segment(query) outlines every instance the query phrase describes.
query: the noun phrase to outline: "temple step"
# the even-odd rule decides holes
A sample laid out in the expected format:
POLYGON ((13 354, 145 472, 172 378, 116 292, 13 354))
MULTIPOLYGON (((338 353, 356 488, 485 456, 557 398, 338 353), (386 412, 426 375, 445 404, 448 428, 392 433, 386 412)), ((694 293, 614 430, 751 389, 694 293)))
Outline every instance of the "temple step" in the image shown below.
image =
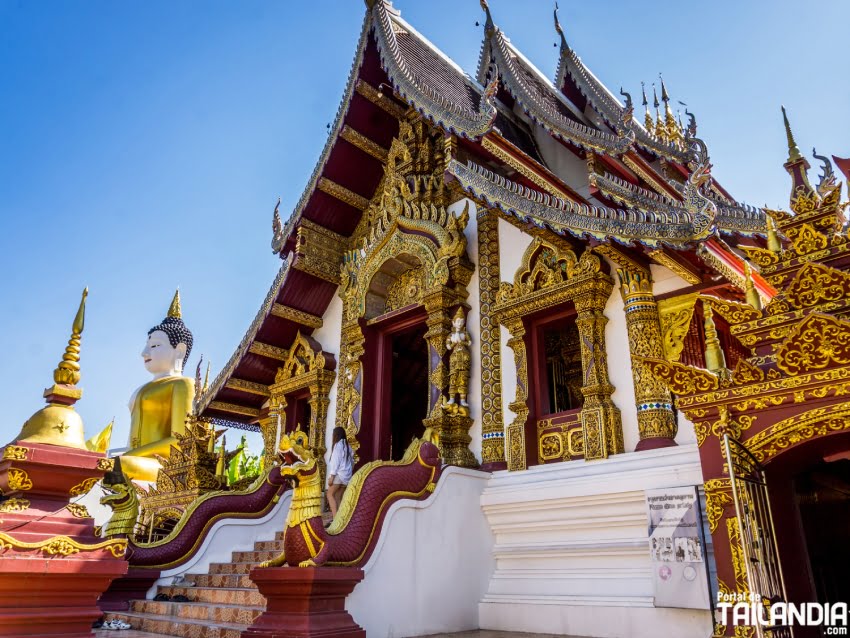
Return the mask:
POLYGON ((238 551, 232 553, 232 561, 228 563, 211 563, 207 574, 185 574, 195 586, 159 586, 156 594, 166 594, 169 598, 179 595, 185 596, 190 602, 143 600, 131 601, 129 612, 107 614, 106 619, 118 618, 132 625, 134 629, 161 635, 183 638, 239 638, 241 634, 265 609, 266 601, 247 574, 261 562, 275 557, 281 552, 283 532, 277 532, 274 540, 256 541, 253 551, 238 551))
POLYGON ((232 574, 200 574, 198 575, 189 575, 189 577, 194 583, 196 587, 210 587, 215 588, 219 587, 232 588, 256 589, 256 586, 248 575, 232 574))
POLYGON ((151 633, 182 638, 239 638, 248 625, 232 623, 218 623, 210 626, 209 621, 188 619, 134 612, 108 613, 108 619, 116 618, 130 624, 134 629, 151 633))
POLYGON ((275 545, 273 547, 259 551, 241 551, 233 552, 232 557, 232 563, 240 563, 244 562, 256 564, 273 558, 280 554, 282 548, 275 545))
POLYGON ((147 600, 136 600, 131 603, 130 612, 141 614, 157 616, 167 616, 177 619, 203 621, 217 625, 226 624, 250 625, 263 611, 263 607, 251 607, 239 605, 200 603, 192 602, 188 603, 147 600))
POLYGON ((209 573, 213 575, 223 574, 230 575, 248 575, 252 569, 257 566, 259 561, 251 561, 249 562, 219 563, 210 563, 209 573))
POLYGON ((265 607, 266 599, 255 589, 212 587, 189 587, 163 586, 158 588, 158 593, 166 594, 170 597, 177 595, 186 596, 190 602, 195 602, 256 607, 265 607))

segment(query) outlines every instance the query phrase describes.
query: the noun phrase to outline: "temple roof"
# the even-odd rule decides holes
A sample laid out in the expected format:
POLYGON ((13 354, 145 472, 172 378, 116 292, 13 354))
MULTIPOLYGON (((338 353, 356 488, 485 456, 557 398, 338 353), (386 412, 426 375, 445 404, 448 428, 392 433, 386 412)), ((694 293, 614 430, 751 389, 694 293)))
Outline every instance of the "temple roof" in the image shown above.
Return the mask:
POLYGON ((447 158, 446 175, 468 192, 515 219, 573 237, 647 247, 690 251, 717 231, 735 236, 764 234, 764 212, 739 205, 710 180, 708 156, 702 141, 687 137, 688 150, 660 141, 635 122, 627 109, 587 70, 563 38, 558 76, 552 83, 526 59, 488 17, 477 79, 468 75, 402 18, 385 0, 369 0, 347 84, 325 145, 302 195, 284 224, 275 209, 273 251, 285 260, 252 324, 226 366, 199 401, 199 413, 226 425, 251 428, 263 414, 281 357, 299 332, 308 335, 318 328, 339 284, 339 266, 332 259, 319 263, 302 247, 318 242, 331 254, 349 249, 347 243, 382 178, 388 150, 399 129, 399 122, 411 108, 435 125, 460 138, 457 156, 447 158), (564 183, 546 163, 538 149, 533 130, 538 125, 562 143, 564 150, 590 162, 597 156, 606 168, 589 177, 598 205, 578 194, 578 186, 564 183), (569 97, 564 85, 569 76, 600 117, 591 116, 569 97), (667 161, 677 180, 667 179, 657 167, 667 161), (691 177, 699 198, 687 195, 691 177))

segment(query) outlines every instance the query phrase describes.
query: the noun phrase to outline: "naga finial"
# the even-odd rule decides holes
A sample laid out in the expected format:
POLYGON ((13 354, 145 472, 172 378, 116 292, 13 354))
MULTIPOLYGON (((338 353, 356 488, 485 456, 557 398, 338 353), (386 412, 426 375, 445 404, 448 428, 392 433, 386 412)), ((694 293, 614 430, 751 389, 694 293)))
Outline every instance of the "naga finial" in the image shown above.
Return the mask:
POLYGON ((273 235, 271 245, 274 253, 276 254, 280 252, 283 247, 284 242, 283 231, 283 226, 279 211, 279 207, 282 199, 279 197, 274 209, 272 225, 273 235))
POLYGON ((684 112, 688 118, 688 125, 686 131, 686 138, 692 138, 696 137, 697 131, 697 124, 696 119, 694 114, 687 110, 687 107, 684 112))
POLYGON ((824 194, 825 190, 835 184, 835 175, 830 161, 827 157, 817 154, 816 148, 813 148, 813 157, 822 163, 822 168, 823 172, 820 176, 819 183, 817 189, 821 194, 824 194))
POLYGON ((624 91, 624 90, 621 86, 619 92, 625 99, 625 109, 633 109, 633 102, 630 93, 624 91))
POLYGON ((553 10, 554 19, 554 23, 555 29, 561 39, 561 45, 564 49, 567 45, 564 32, 559 20, 558 13, 559 7, 557 2, 555 2, 554 11, 553 10))
POLYGON ((489 7, 487 0, 480 0, 480 4, 481 8, 485 11, 486 17, 485 28, 485 32, 488 36, 495 30, 495 26, 489 7))
POLYGON ((80 379, 80 351, 81 335, 84 329, 86 300, 89 288, 85 288, 82 294, 80 304, 72 325, 72 333, 60 363, 54 371, 54 382, 63 385, 76 385, 80 379))
POLYGON ((793 135, 784 105, 781 107, 788 145, 789 154, 787 162, 793 162, 802 159, 802 155, 798 147, 793 135))

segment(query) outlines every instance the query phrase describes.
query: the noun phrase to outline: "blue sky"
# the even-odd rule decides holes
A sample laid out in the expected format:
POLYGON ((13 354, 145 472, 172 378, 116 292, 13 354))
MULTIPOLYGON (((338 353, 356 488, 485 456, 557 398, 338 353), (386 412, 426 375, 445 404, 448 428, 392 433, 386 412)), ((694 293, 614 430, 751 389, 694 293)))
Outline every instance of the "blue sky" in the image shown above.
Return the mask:
MULTIPOLYGON (((184 319, 196 336, 190 374, 202 352, 216 371, 226 362, 257 310, 281 262, 269 251, 271 212, 279 195, 285 216, 298 200, 326 138, 326 125, 334 117, 353 56, 365 8, 360 1, 272 2, 268 1, 32 2, 0 0, 0 270, 0 329, 5 339, 0 385, 4 405, 0 443, 11 440, 25 420, 44 403, 41 396, 64 349, 82 287, 91 287, 82 359, 84 397, 78 405, 90 436, 116 416, 115 445, 126 440, 129 419, 126 404, 133 389, 148 379, 139 355, 148 329, 163 318, 175 287, 182 289, 184 319)), ((823 0, 816 11, 801 11, 798 1, 562 3, 561 18, 567 37, 594 73, 616 91, 621 84, 638 97, 641 80, 651 83, 661 71, 674 100, 684 100, 696 114, 719 180, 738 198, 754 204, 786 205, 789 180, 781 165, 786 155, 779 105, 785 103, 802 151, 850 156, 847 112, 850 101, 846 47, 850 2, 823 0)), ((405 18, 470 73, 475 73, 484 16, 476 0, 396 1, 405 18)), ((495 21, 532 62, 551 78, 557 62, 551 2, 490 1, 495 21)))

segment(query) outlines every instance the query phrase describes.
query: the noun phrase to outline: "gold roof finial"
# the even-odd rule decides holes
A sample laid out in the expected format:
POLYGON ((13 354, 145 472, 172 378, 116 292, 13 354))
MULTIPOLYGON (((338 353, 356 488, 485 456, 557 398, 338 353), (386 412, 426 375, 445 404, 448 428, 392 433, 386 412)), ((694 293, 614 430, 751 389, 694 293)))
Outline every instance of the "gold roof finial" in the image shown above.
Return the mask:
POLYGON ((61 361, 53 372, 54 383, 65 385, 76 385, 80 379, 80 353, 81 335, 84 329, 86 300, 89 288, 85 288, 82 294, 80 304, 72 325, 72 333, 61 361))
POLYGON ((713 318, 713 313, 710 304, 703 302, 705 338, 705 356, 706 368, 711 371, 720 374, 726 371, 726 366, 725 355, 721 347, 718 333, 713 318))
POLYGON ((204 380, 202 390, 202 394, 204 394, 208 391, 209 387, 209 379, 211 366, 211 362, 208 361, 204 380))
POLYGON ((167 317, 182 318, 180 295, 179 288, 175 292, 174 296, 171 302, 167 315, 167 317))
POLYGON ((782 252, 782 246, 778 234, 775 221, 770 214, 766 215, 767 229, 767 246, 770 251, 777 254, 782 252))
POLYGON ((762 305, 761 298, 756 289, 754 283, 752 276, 752 269, 749 263, 745 261, 745 273, 746 277, 745 284, 745 294, 747 303, 757 310, 762 310, 762 305))
POLYGON ((654 100, 653 105, 655 109, 655 136, 664 141, 667 141, 667 130, 663 119, 659 111, 660 104, 658 98, 655 84, 653 84, 653 92, 654 100))
POLYGON ((670 99, 669 95, 667 92, 662 75, 659 72, 659 77, 661 85, 661 90, 662 96, 661 98, 664 103, 668 103, 670 99))
POLYGON ((645 127, 649 133, 654 133, 654 124, 652 116, 650 112, 649 105, 645 89, 645 83, 641 81, 642 95, 642 104, 645 109, 645 127))
POLYGON ((672 143, 677 145, 681 143, 683 139, 682 127, 678 125, 669 105, 670 98, 662 76, 659 72, 659 77, 661 84, 662 100, 664 104, 665 118, 665 129, 667 140, 672 143))
POLYGON ((793 162, 802 159, 802 155, 798 147, 793 135, 784 105, 781 107, 788 145, 789 155, 787 162, 793 162))

